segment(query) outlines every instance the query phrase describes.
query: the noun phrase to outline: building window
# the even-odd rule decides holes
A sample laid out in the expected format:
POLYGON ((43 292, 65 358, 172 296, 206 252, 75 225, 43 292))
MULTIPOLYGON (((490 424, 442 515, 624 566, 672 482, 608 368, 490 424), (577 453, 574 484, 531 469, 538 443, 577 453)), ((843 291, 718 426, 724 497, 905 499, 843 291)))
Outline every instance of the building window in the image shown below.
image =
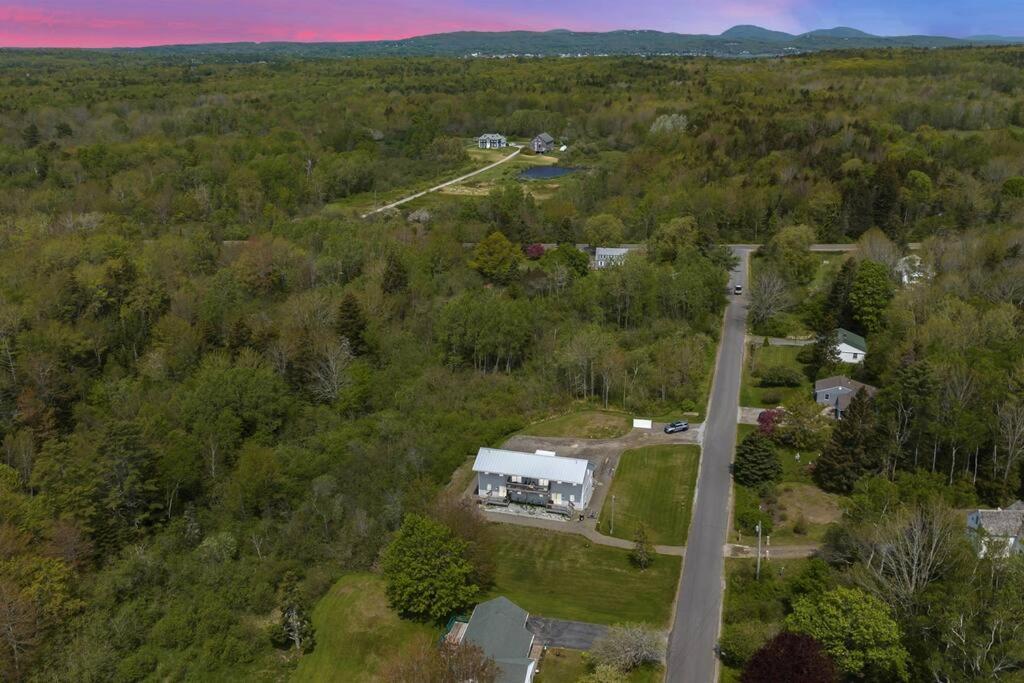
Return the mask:
POLYGON ((570 502, 575 502, 575 495, 571 494, 569 497, 570 502))
POLYGON ((853 353, 852 355, 853 359, 857 359, 859 356, 859 354, 857 353, 853 353))
POLYGON ((540 486, 545 487, 549 485, 549 481, 546 479, 539 479, 539 482, 538 482, 540 486))
POLYGON ((486 489, 489 493, 492 489, 492 485, 491 484, 487 484, 486 487, 486 489))
POLYGON ((514 483, 522 483, 522 477, 518 475, 514 475, 512 476, 511 477, 511 482, 514 483))

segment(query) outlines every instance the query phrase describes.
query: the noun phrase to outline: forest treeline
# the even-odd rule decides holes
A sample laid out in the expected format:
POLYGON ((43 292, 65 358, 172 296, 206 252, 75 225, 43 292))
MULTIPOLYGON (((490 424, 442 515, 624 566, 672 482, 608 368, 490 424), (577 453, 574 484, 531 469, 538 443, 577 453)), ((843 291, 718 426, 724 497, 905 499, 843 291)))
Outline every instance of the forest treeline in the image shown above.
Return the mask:
POLYGON ((705 400, 731 258, 722 242, 780 240, 803 224, 815 240, 854 240, 876 227, 896 246, 927 237, 935 281, 881 301, 865 378, 889 387, 878 400, 903 421, 855 477, 887 476, 924 465, 983 501, 1004 501, 1018 493, 1019 472, 999 445, 993 467, 987 460, 1020 358, 1021 203, 1024 192, 1023 50, 851 53, 745 63, 679 59, 478 60, 287 60, 240 64, 53 53, 0 55, 0 657, 3 676, 14 680, 273 679, 285 676, 296 659, 281 618, 307 609, 343 571, 371 567, 405 514, 425 511, 467 455, 536 419, 584 403, 652 414, 700 410, 705 400), (525 138, 545 129, 571 146, 565 161, 585 168, 548 197, 536 197, 519 183, 431 204, 425 223, 397 214, 362 222, 356 213, 376 196, 452 174, 470 165, 464 140, 490 129, 525 138), (642 242, 620 267, 593 272, 573 241, 642 242), (541 255, 533 242, 564 243, 541 255))

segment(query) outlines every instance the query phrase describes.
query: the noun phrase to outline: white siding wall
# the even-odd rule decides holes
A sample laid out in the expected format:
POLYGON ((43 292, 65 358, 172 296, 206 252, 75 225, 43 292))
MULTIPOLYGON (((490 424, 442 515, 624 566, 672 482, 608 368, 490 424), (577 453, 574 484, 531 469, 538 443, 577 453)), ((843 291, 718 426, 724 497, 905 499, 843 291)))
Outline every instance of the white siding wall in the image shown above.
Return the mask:
POLYGON ((847 344, 840 343, 837 347, 838 354, 841 362, 858 364, 863 362, 865 354, 859 350, 847 344))

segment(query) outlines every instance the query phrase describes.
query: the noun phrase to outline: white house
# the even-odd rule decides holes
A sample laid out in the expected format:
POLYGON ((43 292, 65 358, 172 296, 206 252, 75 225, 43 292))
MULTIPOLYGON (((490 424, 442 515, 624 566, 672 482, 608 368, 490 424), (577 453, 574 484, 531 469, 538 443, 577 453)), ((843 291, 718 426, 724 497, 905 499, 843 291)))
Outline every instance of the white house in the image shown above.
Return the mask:
POLYGON ((483 447, 479 449, 473 468, 477 476, 477 494, 484 503, 507 506, 510 502, 543 506, 559 513, 568 514, 585 509, 589 503, 593 492, 593 465, 586 459, 560 457, 549 451, 527 453, 483 447))
POLYGON ((842 328, 837 328, 836 333, 837 341, 836 348, 836 352, 841 362, 846 363, 858 364, 863 362, 867 352, 867 347, 866 340, 862 337, 842 328))
POLYGON ((494 133, 487 133, 482 135, 478 139, 478 147, 484 149, 500 149, 505 148, 509 145, 506 137, 502 135, 494 133))
POLYGON ((895 270, 901 281, 904 286, 912 285, 931 278, 933 274, 931 270, 923 261, 919 255, 911 254, 901 258, 897 263, 895 270))
POLYGON ((611 266, 617 265, 621 265, 630 251, 629 247, 597 247, 595 251, 594 264, 594 268, 601 269, 611 266))
POLYGON ((967 528, 975 544, 979 557, 984 557, 990 550, 994 550, 999 556, 1007 557, 1013 554, 1024 553, 1024 502, 1018 501, 1006 509, 985 510, 980 509, 967 512, 967 528))

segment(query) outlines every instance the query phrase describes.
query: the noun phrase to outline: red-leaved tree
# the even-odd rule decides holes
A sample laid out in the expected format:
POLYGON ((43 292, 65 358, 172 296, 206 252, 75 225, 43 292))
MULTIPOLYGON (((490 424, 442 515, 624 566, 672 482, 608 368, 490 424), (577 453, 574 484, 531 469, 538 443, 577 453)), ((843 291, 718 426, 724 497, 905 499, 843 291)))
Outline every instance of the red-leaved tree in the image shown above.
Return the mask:
POLYGON ((741 677, 741 683, 834 683, 837 679, 835 665, 816 639, 803 634, 797 634, 783 631, 766 643, 748 660, 741 677))

